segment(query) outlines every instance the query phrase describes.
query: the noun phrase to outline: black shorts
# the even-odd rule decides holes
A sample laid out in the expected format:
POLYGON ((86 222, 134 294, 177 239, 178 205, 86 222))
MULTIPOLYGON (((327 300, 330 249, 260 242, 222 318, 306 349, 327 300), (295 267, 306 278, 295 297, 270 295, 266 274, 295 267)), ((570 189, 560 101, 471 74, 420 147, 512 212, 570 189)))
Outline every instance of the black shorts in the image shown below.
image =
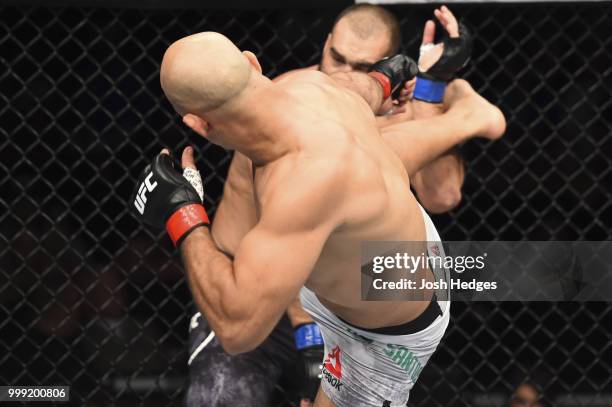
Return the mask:
POLYGON ((228 355, 222 348, 217 338, 211 335, 211 330, 206 320, 200 316, 196 319, 191 328, 189 338, 189 382, 184 405, 188 407, 223 407, 227 406, 262 407, 279 405, 285 395, 278 390, 279 383, 291 387, 297 356, 293 338, 293 329, 285 315, 279 322, 268 338, 256 349, 247 353, 236 355, 228 355))

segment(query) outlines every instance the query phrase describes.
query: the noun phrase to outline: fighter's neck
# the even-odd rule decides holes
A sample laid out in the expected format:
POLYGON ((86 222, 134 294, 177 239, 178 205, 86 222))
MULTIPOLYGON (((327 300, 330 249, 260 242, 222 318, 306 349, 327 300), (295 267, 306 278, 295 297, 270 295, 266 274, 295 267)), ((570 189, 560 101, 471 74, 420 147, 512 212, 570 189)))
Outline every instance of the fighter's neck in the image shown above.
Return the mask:
POLYGON ((288 133, 282 131, 278 123, 279 118, 275 109, 256 106, 251 110, 244 112, 234 119, 228 121, 218 129, 226 134, 232 134, 232 138, 238 141, 235 148, 250 159, 255 165, 260 166, 273 162, 285 155, 294 149, 295 142, 288 133))
POLYGON ((288 145, 282 144, 275 142, 270 143, 266 142, 261 142, 257 143, 253 143, 249 146, 237 148, 240 152, 250 159, 255 166, 262 166, 271 163, 288 154, 291 149, 288 145))

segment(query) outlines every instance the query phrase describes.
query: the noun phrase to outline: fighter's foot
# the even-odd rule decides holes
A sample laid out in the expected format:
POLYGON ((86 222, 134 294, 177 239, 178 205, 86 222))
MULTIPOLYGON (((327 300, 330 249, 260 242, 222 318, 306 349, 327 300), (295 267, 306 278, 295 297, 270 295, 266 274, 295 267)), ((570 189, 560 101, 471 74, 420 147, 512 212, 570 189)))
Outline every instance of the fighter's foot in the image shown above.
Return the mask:
POLYGON ((458 79, 451 82, 446 89, 444 103, 448 108, 456 111, 464 115, 466 122, 475 125, 475 131, 474 135, 484 137, 493 140, 500 138, 504 134, 506 127, 506 120, 501 110, 489 102, 475 91, 467 81, 458 79))

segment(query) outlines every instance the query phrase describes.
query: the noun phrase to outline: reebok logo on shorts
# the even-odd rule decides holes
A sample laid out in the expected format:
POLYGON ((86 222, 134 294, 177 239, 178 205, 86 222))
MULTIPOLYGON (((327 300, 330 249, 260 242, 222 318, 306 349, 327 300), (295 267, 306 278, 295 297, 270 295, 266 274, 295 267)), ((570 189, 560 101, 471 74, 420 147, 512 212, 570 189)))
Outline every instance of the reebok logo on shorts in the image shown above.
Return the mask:
POLYGON ((325 359, 324 363, 324 367, 334 376, 340 380, 342 376, 341 371, 341 363, 340 356, 341 350, 339 346, 335 346, 325 359))
POLYGON ((325 378, 336 390, 340 390, 340 388, 343 384, 340 379, 342 378, 341 365, 341 350, 339 346, 335 346, 324 360, 323 367, 322 371, 325 378))

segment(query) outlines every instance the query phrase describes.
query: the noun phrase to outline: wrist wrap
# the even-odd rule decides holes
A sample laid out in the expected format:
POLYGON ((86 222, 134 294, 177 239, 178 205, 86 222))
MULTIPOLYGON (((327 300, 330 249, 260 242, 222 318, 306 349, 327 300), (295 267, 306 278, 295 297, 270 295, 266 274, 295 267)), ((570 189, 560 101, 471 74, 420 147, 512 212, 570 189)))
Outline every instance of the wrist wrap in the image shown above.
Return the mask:
POLYGON ((442 103, 443 101, 445 91, 447 84, 445 81, 440 81, 423 77, 420 74, 417 78, 415 88, 413 94, 414 99, 430 103, 442 103))
POLYGON ((388 77, 385 75, 379 72, 374 71, 367 74, 374 78, 381 84, 383 91, 383 100, 387 99, 390 96, 391 92, 391 83, 388 77))
POLYGON ((191 231, 200 226, 205 226, 210 223, 204 208, 201 204, 189 204, 178 209, 170 216, 166 222, 166 229, 175 247, 177 247, 182 241, 191 231))
POLYGON ((323 339, 319 327, 314 323, 310 323, 306 324, 302 324, 295 328, 294 333, 294 337, 296 348, 299 350, 310 347, 323 345, 323 339))

